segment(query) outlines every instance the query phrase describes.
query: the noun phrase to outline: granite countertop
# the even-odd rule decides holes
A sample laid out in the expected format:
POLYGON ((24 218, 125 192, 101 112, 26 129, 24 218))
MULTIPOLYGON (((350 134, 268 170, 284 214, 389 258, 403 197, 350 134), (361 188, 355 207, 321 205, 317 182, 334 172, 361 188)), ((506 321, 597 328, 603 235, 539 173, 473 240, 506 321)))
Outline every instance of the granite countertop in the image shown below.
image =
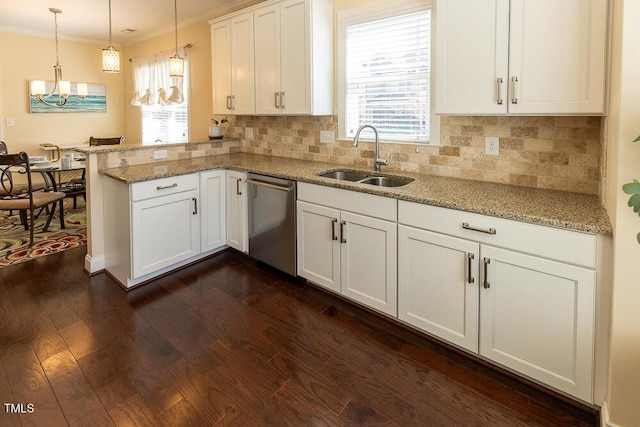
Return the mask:
POLYGON ((523 187, 467 180, 422 174, 390 171, 381 175, 412 177, 414 181, 401 187, 381 187, 317 176, 321 172, 337 169, 352 169, 347 166, 328 163, 242 153, 235 153, 189 159, 114 168, 102 170, 102 174, 126 183, 131 183, 219 168, 225 168, 246 171, 384 196, 393 198, 531 223, 612 236, 612 227, 605 209, 595 195, 523 187))

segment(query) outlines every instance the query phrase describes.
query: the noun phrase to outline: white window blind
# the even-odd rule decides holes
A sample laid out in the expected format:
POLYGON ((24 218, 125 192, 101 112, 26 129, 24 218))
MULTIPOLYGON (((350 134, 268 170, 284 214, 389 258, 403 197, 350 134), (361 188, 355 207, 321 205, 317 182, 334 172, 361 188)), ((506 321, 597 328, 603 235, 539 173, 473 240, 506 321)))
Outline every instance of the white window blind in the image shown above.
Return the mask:
POLYGON ((414 142, 427 142, 430 137, 430 56, 431 10, 420 11, 347 25, 345 29, 345 101, 344 125, 345 137, 353 137, 360 125, 372 124, 378 129, 381 139, 414 142))

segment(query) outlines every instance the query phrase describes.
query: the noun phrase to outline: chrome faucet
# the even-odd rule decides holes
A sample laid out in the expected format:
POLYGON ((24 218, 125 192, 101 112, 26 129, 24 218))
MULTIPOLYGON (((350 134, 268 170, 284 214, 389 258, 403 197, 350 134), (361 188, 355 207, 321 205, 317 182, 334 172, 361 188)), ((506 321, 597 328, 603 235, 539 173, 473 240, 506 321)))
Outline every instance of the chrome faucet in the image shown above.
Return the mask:
POLYGON ((359 137, 361 132, 364 128, 368 128, 372 129, 375 135, 375 141, 374 139, 375 147, 374 170, 379 173, 381 165, 387 165, 390 163, 393 152, 390 152, 387 159, 380 158, 379 151, 379 137, 377 129, 372 125, 366 124, 359 127, 354 138, 352 146, 357 148, 359 141, 359 137))

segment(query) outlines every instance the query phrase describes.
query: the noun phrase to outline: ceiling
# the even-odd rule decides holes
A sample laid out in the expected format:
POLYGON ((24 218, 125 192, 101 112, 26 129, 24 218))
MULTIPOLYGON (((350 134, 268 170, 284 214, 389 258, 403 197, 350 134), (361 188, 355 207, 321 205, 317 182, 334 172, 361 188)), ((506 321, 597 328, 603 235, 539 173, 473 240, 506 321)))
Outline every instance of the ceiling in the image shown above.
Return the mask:
MULTIPOLYGON (((104 44, 108 44, 109 34, 109 23, 108 18, 109 0, 7 0, 0 3, 0 31, 53 37, 54 29, 54 15, 47 9, 52 8, 62 9, 62 13, 58 15, 58 31, 60 39, 67 39, 104 44)), ((113 45, 126 45, 171 32, 174 28, 174 0, 111 0, 113 45), (136 29, 134 33, 123 33, 123 29, 136 29)), ((178 24, 179 28, 195 23, 208 20, 259 2, 261 0, 177 0, 178 24)))

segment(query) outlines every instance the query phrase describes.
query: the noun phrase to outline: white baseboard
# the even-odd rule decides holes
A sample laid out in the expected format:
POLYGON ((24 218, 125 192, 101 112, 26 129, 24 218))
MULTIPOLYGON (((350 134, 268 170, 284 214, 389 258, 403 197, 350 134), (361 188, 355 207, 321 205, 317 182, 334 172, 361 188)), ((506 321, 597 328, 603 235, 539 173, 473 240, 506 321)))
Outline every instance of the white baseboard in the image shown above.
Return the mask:
POLYGON ((85 270, 90 274, 98 273, 105 270, 105 257, 96 258, 92 258, 88 253, 85 257, 85 270))
POLYGON ((609 417, 608 406, 606 401, 604 401, 601 407, 600 414, 600 426, 603 427, 622 427, 611 422, 609 417))

